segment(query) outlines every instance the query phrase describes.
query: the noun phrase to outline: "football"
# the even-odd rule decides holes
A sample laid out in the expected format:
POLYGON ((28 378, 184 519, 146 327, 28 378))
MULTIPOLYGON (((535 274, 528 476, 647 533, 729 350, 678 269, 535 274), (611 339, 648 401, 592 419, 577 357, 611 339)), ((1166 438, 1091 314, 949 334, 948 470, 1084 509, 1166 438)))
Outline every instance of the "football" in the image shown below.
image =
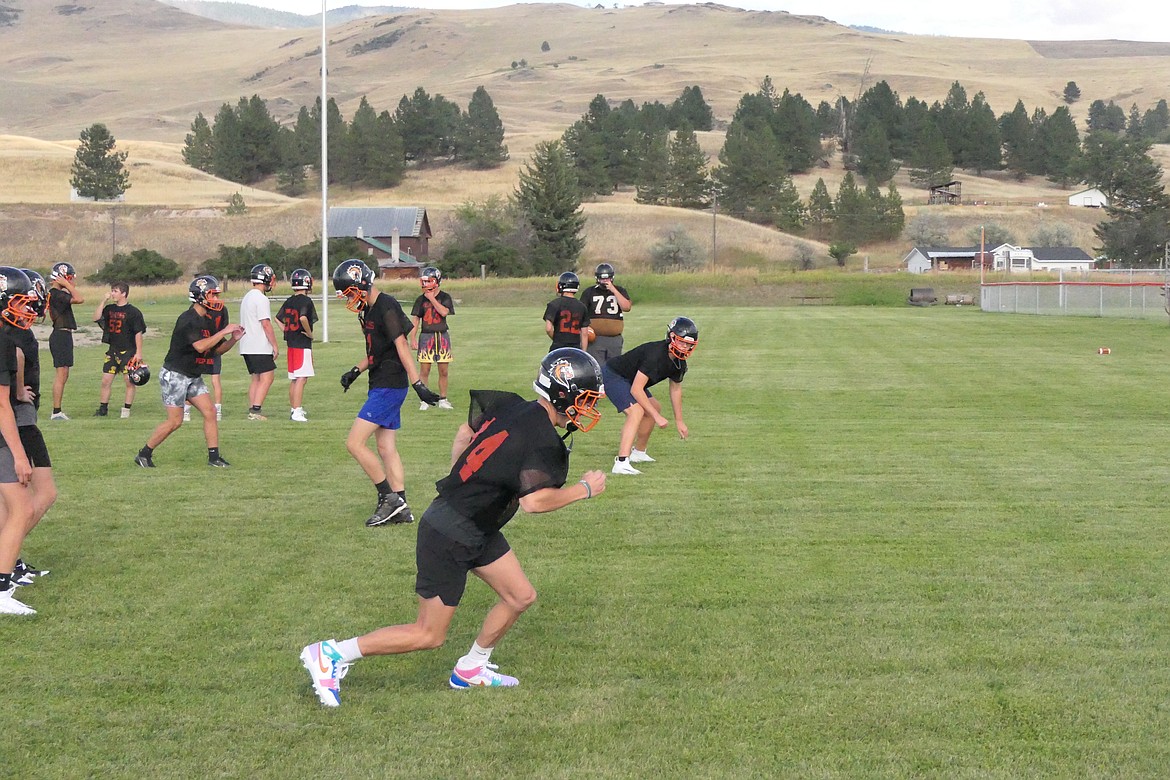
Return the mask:
POLYGON ((596 338, 596 333, 592 327, 586 326, 584 330, 586 334, 588 343, 593 343, 596 338))

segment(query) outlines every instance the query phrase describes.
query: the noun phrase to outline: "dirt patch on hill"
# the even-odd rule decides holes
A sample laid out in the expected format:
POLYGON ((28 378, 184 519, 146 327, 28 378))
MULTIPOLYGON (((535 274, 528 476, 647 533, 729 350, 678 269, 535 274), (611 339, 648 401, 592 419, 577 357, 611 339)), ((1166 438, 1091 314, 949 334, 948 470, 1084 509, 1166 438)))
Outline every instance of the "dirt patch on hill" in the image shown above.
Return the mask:
POLYGON ((1141 57, 1170 56, 1170 43, 1111 40, 1093 40, 1091 41, 1028 41, 1029 46, 1039 55, 1048 59, 1109 59, 1127 57, 1141 57))

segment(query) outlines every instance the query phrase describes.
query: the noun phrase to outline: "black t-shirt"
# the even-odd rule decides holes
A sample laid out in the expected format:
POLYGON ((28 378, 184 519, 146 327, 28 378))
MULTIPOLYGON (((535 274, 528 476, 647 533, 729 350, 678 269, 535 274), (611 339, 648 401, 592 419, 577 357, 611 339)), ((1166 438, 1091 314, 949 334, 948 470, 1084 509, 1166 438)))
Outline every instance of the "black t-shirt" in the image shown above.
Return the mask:
POLYGON ((97 321, 103 332, 102 341, 109 345, 109 354, 121 352, 133 352, 136 347, 136 334, 145 333, 146 328, 143 316, 140 310, 129 304, 122 306, 111 304, 104 307, 97 321))
POLYGON ((542 405, 536 401, 528 401, 513 393, 502 391, 476 391, 472 390, 468 424, 475 433, 471 443, 459 456, 448 475, 436 483, 438 495, 486 536, 501 529, 516 514, 520 498, 543 488, 563 486, 567 478, 569 453, 542 405))
POLYGON ((551 349, 563 347, 573 347, 580 348, 581 342, 580 335, 581 329, 590 323, 590 315, 584 304, 575 298, 564 296, 559 296, 547 304, 543 319, 553 324, 553 331, 551 349))
POLYGON ((275 317, 282 325, 285 340, 288 347, 303 349, 311 349, 313 340, 304 332, 301 321, 302 316, 307 318, 311 327, 318 321, 318 317, 313 299, 304 293, 296 293, 288 298, 281 306, 275 317))
MULTIPOLYGON (((431 302, 425 295, 419 295, 412 306, 411 317, 420 317, 421 333, 433 333, 448 332, 448 327, 445 316, 440 316, 431 302)), ((450 295, 441 290, 436 296, 438 303, 448 310, 448 316, 455 312, 454 304, 450 295)))
MULTIPOLYGON (((620 320, 624 318, 624 314, 614 293, 605 286, 598 284, 588 288, 581 293, 580 299, 586 307, 592 319, 609 319, 620 320)), ((629 301, 629 295, 625 288, 615 283, 614 287, 629 301)))
POLYGON ((58 287, 52 287, 49 292, 48 303, 50 316, 54 330, 76 330, 77 325, 72 306, 73 296, 69 291, 58 287))
POLYGON ((36 411, 39 407, 40 395, 39 344, 34 333, 30 330, 5 327, 16 346, 24 355, 24 384, 32 389, 33 401, 29 403, 16 401, 15 395, 10 396, 14 406, 14 411, 18 426, 36 424, 36 411), (20 407, 31 407, 31 414, 26 410, 20 407))
POLYGON ((365 338, 370 388, 407 388, 407 372, 400 359, 394 342, 400 336, 405 337, 413 328, 401 306, 393 296, 380 292, 371 306, 361 314, 360 321, 365 338))
POLYGON ((687 369, 687 361, 671 358, 668 349, 668 343, 665 339, 661 341, 647 342, 606 362, 606 368, 632 383, 639 371, 647 376, 647 389, 665 379, 682 382, 687 369))
MULTIPOLYGON (((222 329, 223 325, 217 326, 218 316, 223 312, 214 312, 209 316, 201 317, 193 306, 178 316, 171 338, 170 346, 164 362, 164 367, 190 377, 200 376, 209 372, 213 365, 214 348, 205 353, 197 352, 194 347, 195 342, 205 339, 222 329)), ((226 314, 222 318, 226 323, 226 314)))

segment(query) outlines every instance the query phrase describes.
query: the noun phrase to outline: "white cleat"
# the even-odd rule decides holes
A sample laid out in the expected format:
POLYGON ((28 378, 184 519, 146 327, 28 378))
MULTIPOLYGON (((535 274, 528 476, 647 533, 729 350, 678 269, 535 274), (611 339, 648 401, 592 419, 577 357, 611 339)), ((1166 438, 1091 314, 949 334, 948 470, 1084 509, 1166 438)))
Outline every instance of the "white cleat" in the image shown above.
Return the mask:
POLYGON ((655 462, 655 459, 648 455, 644 450, 632 449, 629 461, 633 463, 650 463, 655 462))
POLYGON ((612 474, 631 475, 640 475, 642 472, 635 468, 633 466, 629 461, 622 461, 615 459, 611 472, 612 474))

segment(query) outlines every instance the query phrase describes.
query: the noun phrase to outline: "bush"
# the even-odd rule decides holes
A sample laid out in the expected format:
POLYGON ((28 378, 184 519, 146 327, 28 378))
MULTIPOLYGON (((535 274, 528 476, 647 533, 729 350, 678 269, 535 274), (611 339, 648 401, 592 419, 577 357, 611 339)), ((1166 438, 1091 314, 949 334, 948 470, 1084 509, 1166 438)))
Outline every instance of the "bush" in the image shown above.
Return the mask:
POLYGON ((812 245, 801 241, 794 246, 791 255, 793 267, 798 270, 806 271, 815 268, 815 258, 816 254, 812 245))
POLYGON ((1075 245, 1072 230, 1068 225, 1061 223, 1050 225, 1042 224, 1036 228, 1030 237, 1031 245, 1039 247, 1063 247, 1075 245))
POLYGON ((516 277, 529 275, 531 269, 516 249, 486 238, 479 238, 468 250, 453 246, 445 252, 443 258, 443 271, 446 276, 456 278, 480 277, 480 266, 485 265, 488 274, 499 277, 516 277))
POLYGON ((88 277, 88 281, 109 284, 119 280, 134 284, 157 284, 174 282, 183 276, 183 269, 174 261, 152 250, 138 249, 127 254, 121 253, 117 254, 94 274, 88 277))
POLYGON ((931 213, 921 213, 912 219, 906 227, 905 236, 914 246, 931 247, 947 246, 951 243, 944 219, 939 215, 931 213))
POLYGON ((225 213, 230 216, 235 216, 244 214, 247 210, 246 204, 241 193, 237 191, 228 198, 228 205, 225 213))
MULTIPOLYGON (((249 243, 243 246, 220 245, 214 258, 206 260, 199 269, 199 273, 209 273, 221 280, 249 278, 252 266, 261 263, 271 266, 278 276, 285 278, 296 268, 309 269, 316 279, 320 270, 320 242, 316 241, 294 248, 289 249, 274 241, 269 241, 260 248, 249 243)), ((361 257, 360 243, 353 237, 330 239, 328 265, 330 270, 346 259, 361 257)))
POLYGON ((989 250, 1007 243, 1015 245, 1015 239, 1012 233, 1006 228, 996 223, 987 223, 981 226, 973 226, 966 234, 972 246, 979 246, 982 238, 984 247, 989 250))
POLYGON ((663 240, 650 248, 652 270, 657 273, 667 273, 673 271, 684 271, 697 270, 704 265, 705 259, 702 248, 681 226, 676 226, 667 233, 663 240))

